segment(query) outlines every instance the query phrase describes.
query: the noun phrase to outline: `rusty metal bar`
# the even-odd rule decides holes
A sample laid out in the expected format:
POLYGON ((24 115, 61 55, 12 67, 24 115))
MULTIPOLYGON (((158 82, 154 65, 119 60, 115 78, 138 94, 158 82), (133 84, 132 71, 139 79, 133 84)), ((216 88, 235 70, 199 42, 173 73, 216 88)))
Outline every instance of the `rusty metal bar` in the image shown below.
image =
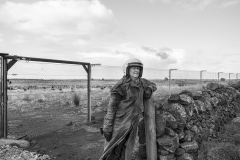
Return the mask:
POLYGON ((8 70, 18 61, 15 59, 13 59, 9 61, 7 65, 7 70, 8 70))
POLYGON ((87 92, 88 100, 88 105, 87 103, 88 107, 88 122, 91 122, 91 116, 92 112, 91 107, 91 66, 89 63, 88 68, 88 94, 87 92))
POLYGON ((1 62, 0 66, 1 64, 0 68, 1 66, 0 73, 0 77, 1 75, 0 80, 0 138, 4 137, 3 136, 4 130, 3 115, 3 100, 2 102, 3 98, 2 100, 3 93, 2 90, 3 92, 2 88, 3 89, 2 85, 3 85, 2 81, 3 79, 2 75, 3 71, 2 68, 3 70, 3 59, 4 58, 0 57, 0 64, 1 62))
POLYGON ((7 113, 7 60, 4 56, 3 61, 3 119, 4 127, 3 125, 4 130, 3 137, 6 138, 7 138, 8 132, 8 128, 7 113))
POLYGON ((88 68, 84 65, 82 65, 86 72, 89 73, 88 68))
POLYGON ((59 63, 71 64, 84 65, 90 65, 90 63, 84 62, 79 62, 71 61, 61 60, 47 59, 41 58, 25 57, 17 56, 5 55, 7 56, 3 56, 7 59, 13 59, 20 60, 33 61, 44 62, 59 63))

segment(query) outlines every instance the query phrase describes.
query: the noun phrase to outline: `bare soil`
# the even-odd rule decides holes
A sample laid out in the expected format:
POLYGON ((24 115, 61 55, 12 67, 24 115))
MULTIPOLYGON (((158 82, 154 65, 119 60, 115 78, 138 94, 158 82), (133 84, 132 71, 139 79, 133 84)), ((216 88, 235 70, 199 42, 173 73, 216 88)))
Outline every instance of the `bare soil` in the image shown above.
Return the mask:
POLYGON ((63 160, 98 160, 103 150, 104 139, 100 133, 99 128, 102 124, 104 114, 104 111, 98 112, 93 115, 95 119, 90 123, 86 122, 87 117, 86 113, 80 112, 81 107, 77 106, 54 106, 46 109, 37 109, 30 111, 26 112, 22 112, 14 110, 10 110, 8 113, 9 119, 9 135, 11 138, 11 135, 17 138, 24 136, 27 136, 23 138, 31 142, 31 146, 28 150, 36 152, 42 154, 48 154, 52 159, 63 160))

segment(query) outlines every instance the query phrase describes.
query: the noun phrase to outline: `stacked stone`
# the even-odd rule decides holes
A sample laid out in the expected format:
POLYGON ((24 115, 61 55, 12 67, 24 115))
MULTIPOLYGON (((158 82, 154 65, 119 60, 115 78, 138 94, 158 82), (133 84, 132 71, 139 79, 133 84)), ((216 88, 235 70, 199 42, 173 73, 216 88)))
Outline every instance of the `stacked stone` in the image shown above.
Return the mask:
POLYGON ((193 94, 190 92, 185 90, 178 94, 174 94, 170 96, 167 100, 162 100, 156 108, 156 130, 157 136, 158 154, 160 160, 193 160, 197 159, 198 155, 199 144, 204 140, 212 140, 217 137, 218 132, 221 128, 225 124, 234 118, 239 108, 238 107, 240 104, 239 92, 233 88, 213 83, 207 85, 206 89, 193 94))

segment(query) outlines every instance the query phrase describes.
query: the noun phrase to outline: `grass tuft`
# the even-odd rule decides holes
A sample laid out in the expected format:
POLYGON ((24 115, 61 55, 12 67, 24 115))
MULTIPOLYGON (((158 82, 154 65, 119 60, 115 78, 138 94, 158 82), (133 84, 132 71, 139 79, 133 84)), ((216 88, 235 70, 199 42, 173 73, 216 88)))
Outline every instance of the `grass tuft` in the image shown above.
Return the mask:
POLYGON ((80 102, 80 98, 76 92, 75 92, 72 97, 73 102, 75 106, 79 106, 80 102))

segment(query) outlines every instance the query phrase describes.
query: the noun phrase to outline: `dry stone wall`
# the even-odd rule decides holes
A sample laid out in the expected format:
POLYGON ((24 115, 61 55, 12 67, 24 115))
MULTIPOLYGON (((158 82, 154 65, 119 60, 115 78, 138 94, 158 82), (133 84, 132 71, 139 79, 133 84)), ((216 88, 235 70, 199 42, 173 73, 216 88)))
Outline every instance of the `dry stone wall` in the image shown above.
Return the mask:
POLYGON ((240 82, 234 84, 226 86, 220 84, 214 83, 209 83, 206 88, 201 91, 197 91, 197 93, 192 93, 189 91, 185 90, 178 94, 173 94, 167 99, 161 101, 156 107, 156 128, 158 152, 158 156, 160 160, 197 160, 198 155, 199 145, 204 141, 212 140, 218 138, 218 133, 223 126, 234 118, 236 117, 236 113, 238 113, 240 108, 240 91, 239 93, 240 86, 240 82))

